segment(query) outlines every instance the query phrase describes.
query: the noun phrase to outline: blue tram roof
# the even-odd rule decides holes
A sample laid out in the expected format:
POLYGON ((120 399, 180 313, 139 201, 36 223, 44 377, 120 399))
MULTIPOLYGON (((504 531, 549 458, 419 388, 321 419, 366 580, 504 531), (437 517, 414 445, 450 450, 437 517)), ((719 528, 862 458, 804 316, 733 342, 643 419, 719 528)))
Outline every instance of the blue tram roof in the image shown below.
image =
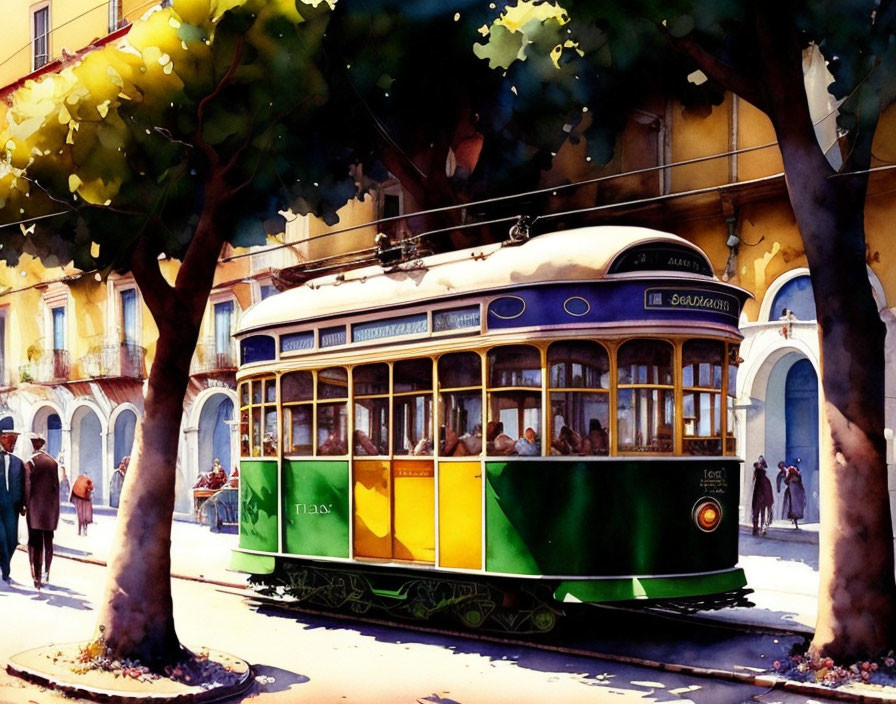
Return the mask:
POLYGON ((477 293, 541 283, 570 283, 608 279, 640 278, 661 272, 663 277, 695 281, 713 281, 711 263, 699 247, 676 235, 646 228, 622 226, 596 226, 543 234, 518 245, 492 244, 434 255, 394 267, 372 266, 313 279, 300 286, 270 297, 248 309, 242 316, 235 335, 318 319, 477 293))

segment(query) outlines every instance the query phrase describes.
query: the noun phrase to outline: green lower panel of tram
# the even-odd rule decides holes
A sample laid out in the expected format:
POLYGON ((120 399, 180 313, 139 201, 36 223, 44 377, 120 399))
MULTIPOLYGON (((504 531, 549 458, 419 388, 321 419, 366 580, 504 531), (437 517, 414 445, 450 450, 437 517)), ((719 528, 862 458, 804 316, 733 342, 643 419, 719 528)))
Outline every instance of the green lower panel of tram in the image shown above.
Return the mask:
POLYGON ((292 461, 286 460, 283 469, 283 496, 284 552, 299 555, 339 557, 344 558, 349 556, 349 481, 348 461, 292 461))
POLYGON ((278 551, 278 522, 277 499, 278 489, 277 462, 268 460, 241 461, 240 476, 241 491, 239 547, 244 549, 271 552, 278 551))
POLYGON ((735 460, 667 461, 659 459, 644 461, 609 460, 597 462, 516 461, 486 462, 486 569, 489 573, 597 577, 655 576, 715 572, 732 569, 737 562, 739 462, 735 460), (694 506, 706 496, 719 502, 722 513, 722 521, 714 532, 703 532, 694 521, 694 506))

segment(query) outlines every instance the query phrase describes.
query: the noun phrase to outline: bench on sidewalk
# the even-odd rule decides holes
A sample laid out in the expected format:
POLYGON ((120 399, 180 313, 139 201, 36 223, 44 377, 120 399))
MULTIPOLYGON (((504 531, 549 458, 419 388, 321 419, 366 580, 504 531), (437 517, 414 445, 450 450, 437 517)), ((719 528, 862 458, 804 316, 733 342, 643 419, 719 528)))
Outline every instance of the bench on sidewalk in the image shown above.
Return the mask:
POLYGON ((238 527, 239 508, 238 501, 239 492, 237 487, 225 487, 216 491, 211 491, 211 495, 205 498, 197 511, 197 522, 210 527, 212 532, 234 532, 238 527))

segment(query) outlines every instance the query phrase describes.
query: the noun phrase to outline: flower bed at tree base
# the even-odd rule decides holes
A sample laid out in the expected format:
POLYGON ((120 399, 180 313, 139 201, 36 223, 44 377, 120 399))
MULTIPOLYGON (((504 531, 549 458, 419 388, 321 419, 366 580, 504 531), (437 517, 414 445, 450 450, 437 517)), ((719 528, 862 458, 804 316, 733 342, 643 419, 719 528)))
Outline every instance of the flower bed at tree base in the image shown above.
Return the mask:
POLYGON ((854 663, 849 665, 839 664, 829 657, 811 657, 804 652, 796 651, 786 658, 774 661, 772 672, 788 679, 835 688, 846 686, 864 685, 873 690, 880 688, 896 688, 896 656, 893 651, 884 657, 854 663))
POLYGON ((114 659, 108 655, 101 641, 90 643, 54 644, 16 654, 9 659, 6 669, 10 674, 78 697, 121 704, 151 699, 154 704, 211 701, 243 692, 252 685, 253 673, 248 663, 232 655, 203 648, 192 653, 184 648, 184 659, 175 666, 166 667, 166 673, 157 673, 135 661, 114 659))

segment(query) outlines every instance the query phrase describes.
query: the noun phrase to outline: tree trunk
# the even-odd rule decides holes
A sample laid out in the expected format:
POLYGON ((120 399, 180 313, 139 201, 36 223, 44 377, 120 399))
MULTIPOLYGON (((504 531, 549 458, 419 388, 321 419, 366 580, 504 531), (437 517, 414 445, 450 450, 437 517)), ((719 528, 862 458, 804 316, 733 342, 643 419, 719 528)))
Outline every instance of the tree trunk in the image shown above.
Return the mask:
POLYGON ((893 552, 893 535, 889 501, 884 433, 885 329, 874 301, 866 267, 864 225, 864 188, 855 189, 846 179, 819 172, 817 163, 801 170, 799 188, 791 188, 791 200, 806 249, 815 296, 821 354, 824 402, 822 407, 818 617, 811 652, 840 659, 880 655, 893 645, 896 599, 893 552))
POLYGON ((105 597, 98 619, 106 644, 117 655, 133 658, 156 667, 178 660, 180 649, 173 621, 170 568, 170 548, 175 489, 177 452, 184 397, 188 380, 187 370, 198 336, 198 329, 177 331, 167 326, 161 329, 156 355, 153 362, 145 404, 145 414, 137 433, 127 480, 124 484, 114 538, 110 551, 105 597))
POLYGON ((176 466, 184 399, 189 381, 189 367, 198 336, 228 221, 228 192, 221 178, 209 180, 205 187, 202 215, 173 287, 161 275, 156 252, 149 240, 142 240, 132 258, 132 271, 160 332, 145 399, 145 414, 135 437, 135 448, 122 494, 109 560, 105 593, 96 628, 116 658, 135 658, 156 669, 181 659, 183 655, 174 627, 170 569, 171 530, 175 497, 176 466))

